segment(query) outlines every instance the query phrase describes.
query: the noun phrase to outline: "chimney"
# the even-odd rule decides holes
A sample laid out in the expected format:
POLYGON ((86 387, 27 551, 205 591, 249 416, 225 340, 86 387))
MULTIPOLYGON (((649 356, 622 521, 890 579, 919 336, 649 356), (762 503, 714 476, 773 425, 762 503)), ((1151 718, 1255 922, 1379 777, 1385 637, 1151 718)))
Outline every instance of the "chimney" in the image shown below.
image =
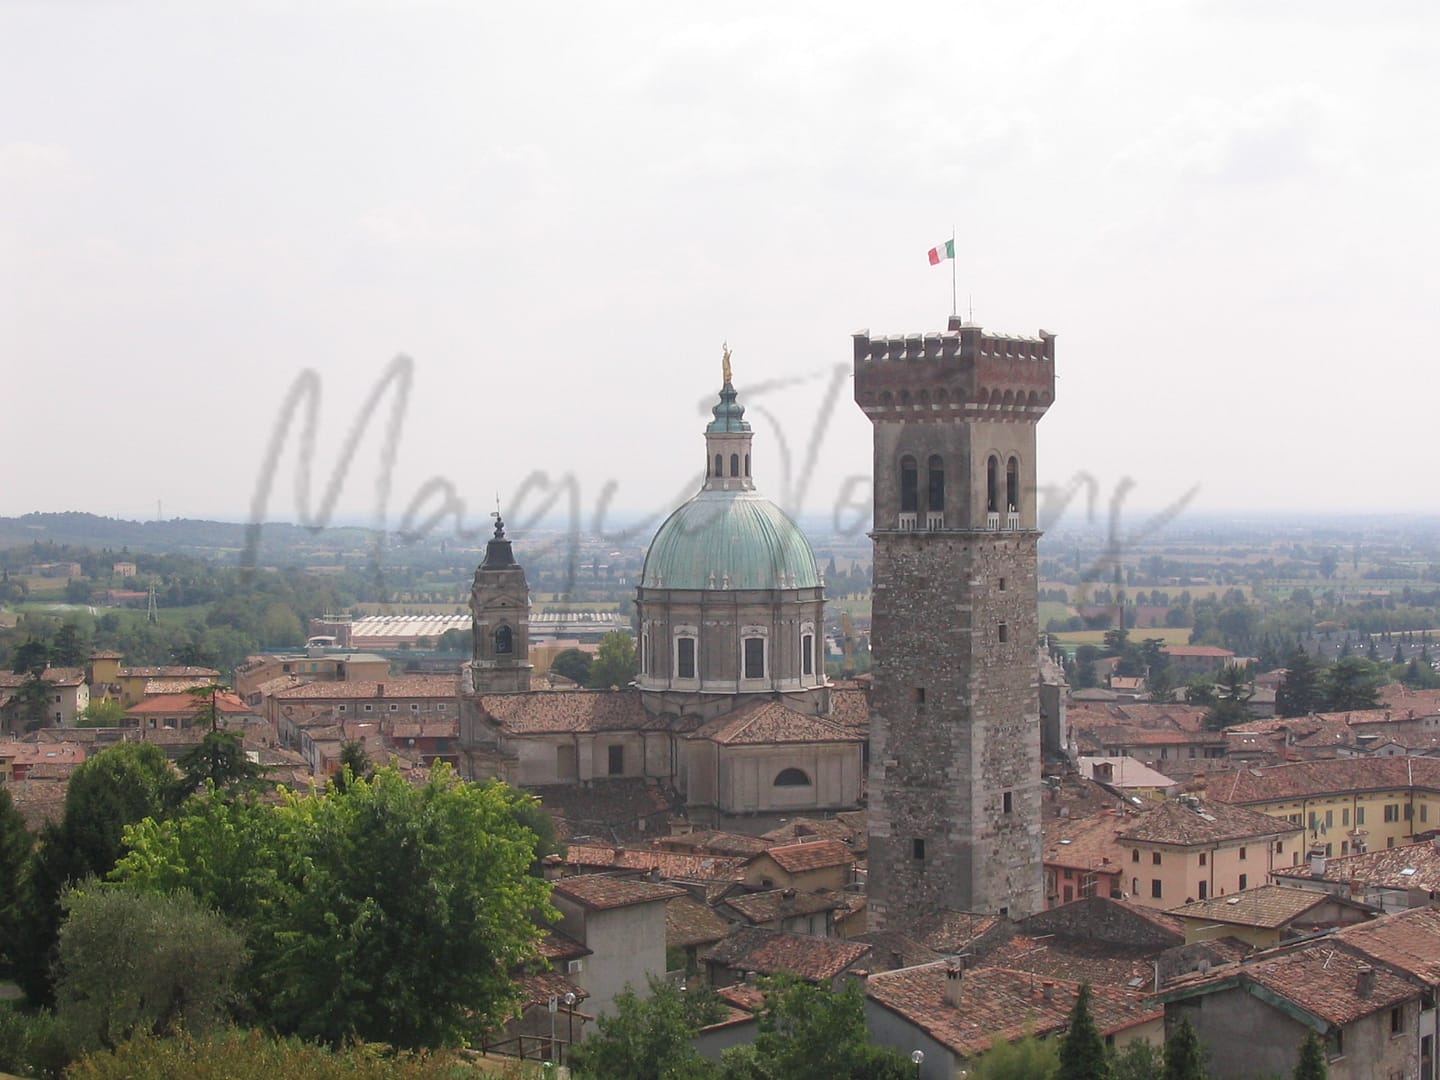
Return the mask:
POLYGON ((1360 964, 1357 969, 1356 991, 1361 998, 1368 998, 1375 991, 1375 970, 1370 964, 1360 964))
POLYGON ((961 1003, 961 992, 963 977, 963 962, 957 958, 947 961, 945 972, 944 997, 945 1004, 958 1008, 961 1003))
POLYGON ((1323 878, 1326 871, 1327 862, 1323 847, 1313 847, 1309 853, 1309 864, 1311 876, 1315 878, 1323 878))
POLYGON ((382 699, 385 695, 385 684, 382 682, 377 682, 375 696, 382 699))

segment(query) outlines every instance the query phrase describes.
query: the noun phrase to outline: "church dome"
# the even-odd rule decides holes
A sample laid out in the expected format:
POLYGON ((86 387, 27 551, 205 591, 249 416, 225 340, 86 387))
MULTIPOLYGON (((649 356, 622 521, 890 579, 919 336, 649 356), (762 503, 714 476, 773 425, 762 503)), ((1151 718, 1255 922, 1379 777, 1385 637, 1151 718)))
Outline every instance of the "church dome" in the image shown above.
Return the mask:
POLYGON ((645 588, 699 590, 770 590, 820 587, 821 581, 813 551, 803 533, 775 504, 751 490, 721 490, 707 487, 672 513, 656 533, 646 556, 641 583, 645 588))

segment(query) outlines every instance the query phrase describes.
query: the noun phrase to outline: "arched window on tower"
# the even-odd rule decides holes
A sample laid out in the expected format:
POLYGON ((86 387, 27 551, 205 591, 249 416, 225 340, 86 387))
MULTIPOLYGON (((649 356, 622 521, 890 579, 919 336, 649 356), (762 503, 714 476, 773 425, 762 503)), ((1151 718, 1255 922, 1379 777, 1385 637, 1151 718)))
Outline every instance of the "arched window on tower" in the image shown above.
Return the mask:
POLYGON ((802 675, 808 677, 814 674, 814 635, 806 632, 801 639, 801 657, 802 675))
POLYGON ((1008 460, 1006 468, 1006 492, 1007 512, 1014 513, 1020 511, 1020 484, 1018 459, 1012 455, 1008 460))
POLYGON ((714 476, 718 478, 723 476, 723 460, 722 455, 716 453, 714 461, 714 476))
POLYGON ((493 632, 493 650, 495 655, 510 655, 513 651, 513 633, 509 625, 502 625, 493 632))
POLYGON ((932 513, 943 513, 945 508, 945 479, 943 459, 938 455, 930 455, 928 462, 928 510, 932 513))
POLYGON ((751 460, 750 455, 748 452, 744 457, 744 474, 748 479, 751 475, 751 460))
POLYGON ((992 454, 987 461, 987 473, 986 477, 987 491, 986 509, 988 513, 1000 513, 999 496, 999 458, 992 454))
POLYGON ((900 513, 916 513, 918 509, 918 474, 917 463, 914 457, 907 455, 900 459, 900 513))
POLYGON ((739 477, 739 454, 731 454, 730 459, 730 475, 733 477, 739 477))

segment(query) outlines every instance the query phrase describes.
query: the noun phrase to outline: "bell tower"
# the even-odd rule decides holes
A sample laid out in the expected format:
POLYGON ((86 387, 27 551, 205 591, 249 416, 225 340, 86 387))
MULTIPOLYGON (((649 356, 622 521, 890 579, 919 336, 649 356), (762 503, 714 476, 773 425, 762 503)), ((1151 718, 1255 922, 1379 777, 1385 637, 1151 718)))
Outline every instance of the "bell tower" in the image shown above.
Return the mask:
POLYGON ((863 331, 854 335, 854 397, 873 425, 874 468, 871 740, 868 891, 871 926, 902 929, 915 918, 941 909, 1027 915, 1043 908, 1037 590, 1036 425, 1054 399, 1054 335, 1042 331, 1036 338, 993 335, 952 316, 946 331, 875 338, 863 331))
POLYGON ((504 537, 504 523, 497 513, 494 535, 488 542, 484 559, 475 573, 470 602, 474 642, 471 681, 475 693, 516 693, 529 691, 532 666, 528 659, 528 635, 529 603, 528 584, 522 567, 515 561, 510 540, 504 537))

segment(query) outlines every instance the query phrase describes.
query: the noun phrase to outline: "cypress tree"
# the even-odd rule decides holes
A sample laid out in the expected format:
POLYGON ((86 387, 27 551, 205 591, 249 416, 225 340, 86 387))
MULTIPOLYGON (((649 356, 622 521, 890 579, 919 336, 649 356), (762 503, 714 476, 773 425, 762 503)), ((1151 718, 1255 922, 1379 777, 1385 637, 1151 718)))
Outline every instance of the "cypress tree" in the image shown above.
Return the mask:
POLYGON ((1202 1051, 1198 1038, 1190 1020, 1186 1017, 1172 1036, 1167 1037, 1164 1047, 1164 1065, 1163 1080, 1206 1080, 1202 1051))
POLYGON ((1110 1080, 1112 1072, 1105 1046, 1090 1011, 1091 991, 1089 983, 1082 983, 1074 1006, 1070 1014, 1067 1030, 1060 1047, 1059 1056, 1060 1065, 1056 1080, 1110 1080))
POLYGON ((1314 1030, 1308 1032, 1300 1047, 1299 1058, 1293 1076, 1294 1080, 1327 1080, 1328 1069, 1324 1047, 1314 1030))

